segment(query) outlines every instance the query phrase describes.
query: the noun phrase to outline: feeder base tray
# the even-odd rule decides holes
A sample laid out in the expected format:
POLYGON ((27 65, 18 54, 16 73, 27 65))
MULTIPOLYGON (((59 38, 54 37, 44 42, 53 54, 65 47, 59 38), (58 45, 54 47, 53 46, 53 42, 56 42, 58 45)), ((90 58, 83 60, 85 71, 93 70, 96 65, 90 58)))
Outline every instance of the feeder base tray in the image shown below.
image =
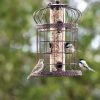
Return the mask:
POLYGON ((63 76, 68 77, 78 76, 82 76, 82 72, 79 70, 69 70, 65 71, 61 71, 47 72, 42 72, 39 74, 31 77, 59 77, 63 76))

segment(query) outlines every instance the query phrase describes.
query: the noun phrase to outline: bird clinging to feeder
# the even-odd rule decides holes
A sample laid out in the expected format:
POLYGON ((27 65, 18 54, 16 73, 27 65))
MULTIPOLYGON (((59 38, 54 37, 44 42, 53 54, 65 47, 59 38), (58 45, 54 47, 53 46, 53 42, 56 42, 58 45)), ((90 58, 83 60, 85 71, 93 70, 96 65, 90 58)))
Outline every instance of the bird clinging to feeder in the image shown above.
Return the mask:
POLYGON ((65 4, 61 4, 60 0, 55 0, 55 3, 49 3, 46 7, 35 12, 34 13, 34 17, 33 15, 34 20, 37 24, 37 55, 38 59, 41 58, 45 59, 44 60, 44 66, 45 68, 49 68, 49 71, 43 71, 37 76, 78 76, 82 75, 81 69, 80 71, 78 68, 78 55, 77 50, 78 32, 78 23, 77 25, 78 20, 81 15, 81 13, 80 11, 65 4), (51 49, 49 53, 48 54, 48 49, 51 49), (66 53, 66 49, 68 51, 69 49, 69 52, 66 53))
POLYGON ((75 52, 75 48, 73 44, 69 43, 65 43, 65 52, 68 53, 74 53, 75 52))
POLYGON ((85 60, 84 59, 80 59, 79 64, 80 68, 83 70, 89 70, 95 72, 95 70, 89 67, 85 60))

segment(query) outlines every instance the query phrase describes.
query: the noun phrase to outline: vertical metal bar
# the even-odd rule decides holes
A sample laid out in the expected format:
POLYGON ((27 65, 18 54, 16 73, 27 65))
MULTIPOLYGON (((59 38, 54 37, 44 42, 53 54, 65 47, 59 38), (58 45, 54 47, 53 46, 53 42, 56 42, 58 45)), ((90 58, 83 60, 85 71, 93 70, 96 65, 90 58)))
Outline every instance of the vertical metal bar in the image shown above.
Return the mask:
MULTIPOLYGON (((43 53, 44 57, 45 61, 46 60, 46 55, 47 51, 46 50, 46 46, 47 42, 44 42, 44 55, 43 53)), ((44 41, 46 41, 46 35, 45 37, 46 33, 46 30, 44 33, 44 41)), ((47 62, 45 62, 45 63, 46 63, 47 62)))
POLYGON ((36 42, 37 40, 36 45, 36 47, 37 51, 36 49, 37 53, 36 60, 38 61, 39 56, 38 58, 39 55, 37 54, 39 53, 38 50, 38 44, 39 46, 38 41, 38 30, 36 31, 37 35, 36 34, 37 39, 36 42))
MULTIPOLYGON (((62 33, 62 42, 63 40, 62 47, 63 47, 62 50, 63 54, 62 55, 63 69, 63 71, 67 70, 65 68, 65 26, 62 30, 64 30, 62 33)), ((65 8, 63 8, 63 23, 65 23, 65 8)))
POLYGON ((77 24, 75 25, 76 29, 75 32, 77 36, 77 39, 76 44, 77 42, 76 47, 76 56, 77 66, 78 68, 78 57, 79 59, 78 50, 78 31, 77 24))
POLYGON ((39 32, 39 58, 41 58, 41 32, 39 32))
MULTIPOLYGON (((75 32, 75 28, 72 29, 73 39, 73 44, 75 48, 75 34, 76 36, 75 32)), ((73 63, 74 63, 73 67, 75 68, 75 64, 76 60, 75 62, 76 56, 76 52, 75 54, 76 50, 73 54, 73 63)))

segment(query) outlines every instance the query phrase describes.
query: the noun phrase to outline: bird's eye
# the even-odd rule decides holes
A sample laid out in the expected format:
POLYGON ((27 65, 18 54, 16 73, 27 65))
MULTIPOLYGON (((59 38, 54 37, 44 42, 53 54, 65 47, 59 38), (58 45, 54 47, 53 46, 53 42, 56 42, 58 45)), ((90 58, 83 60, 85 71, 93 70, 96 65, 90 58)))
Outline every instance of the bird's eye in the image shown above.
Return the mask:
POLYGON ((82 64, 84 63, 80 62, 78 62, 82 64))

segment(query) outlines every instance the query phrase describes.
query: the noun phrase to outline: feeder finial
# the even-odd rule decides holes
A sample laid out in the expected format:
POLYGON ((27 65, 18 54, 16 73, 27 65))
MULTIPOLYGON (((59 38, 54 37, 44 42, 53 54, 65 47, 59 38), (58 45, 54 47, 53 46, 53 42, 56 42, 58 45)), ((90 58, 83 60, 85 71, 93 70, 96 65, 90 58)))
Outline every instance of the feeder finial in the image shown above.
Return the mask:
POLYGON ((58 5, 60 2, 60 0, 55 0, 55 1, 58 5))

